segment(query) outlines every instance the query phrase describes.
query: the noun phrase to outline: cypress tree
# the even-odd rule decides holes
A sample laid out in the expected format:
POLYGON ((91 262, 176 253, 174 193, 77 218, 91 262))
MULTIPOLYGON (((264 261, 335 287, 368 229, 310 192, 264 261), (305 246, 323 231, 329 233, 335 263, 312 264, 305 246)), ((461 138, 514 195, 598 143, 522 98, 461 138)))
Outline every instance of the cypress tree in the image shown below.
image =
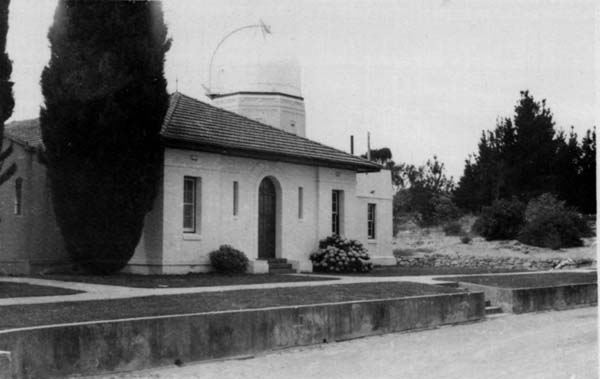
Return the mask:
POLYGON ((41 82, 45 102, 40 113, 42 136, 45 146, 53 204, 68 253, 75 262, 88 271, 101 274, 114 272, 124 267, 133 254, 142 232, 145 214, 151 209, 160 176, 162 157, 159 132, 168 104, 164 71, 164 60, 170 44, 160 2, 148 1, 109 1, 59 0, 48 36, 51 50, 50 61, 43 71, 41 82))
POLYGON ((16 164, 12 163, 9 167, 3 170, 4 163, 13 150, 10 147, 3 151, 3 143, 4 123, 12 115, 14 104, 13 91, 12 93, 13 82, 9 81, 12 71, 12 63, 6 52, 6 40, 8 29, 9 0, 0 0, 0 185, 7 181, 16 171, 16 164))

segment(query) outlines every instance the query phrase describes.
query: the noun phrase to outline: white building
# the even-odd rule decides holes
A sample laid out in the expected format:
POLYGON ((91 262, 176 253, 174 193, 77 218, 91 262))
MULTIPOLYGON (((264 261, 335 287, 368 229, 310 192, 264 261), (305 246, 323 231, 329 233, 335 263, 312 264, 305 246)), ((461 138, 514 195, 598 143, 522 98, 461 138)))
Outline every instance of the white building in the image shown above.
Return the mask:
MULTIPOLYGON (((298 271, 311 271, 309 254, 317 249, 319 240, 335 233, 362 241, 376 264, 396 264, 392 252, 392 190, 390 173, 374 163, 305 138, 305 120, 304 101, 301 95, 298 65, 269 58, 244 67, 220 66, 216 87, 221 93, 210 96, 217 107, 178 93, 172 95, 161 133, 165 150, 162 183, 152 211, 147 217, 143 235, 125 271, 137 273, 182 273, 210 271, 208 253, 225 243, 245 252, 251 261, 250 272, 267 272, 270 258, 286 259, 298 271)), ((66 261, 66 256, 51 209, 45 170, 36 153, 42 146, 37 119, 6 125, 5 138, 14 145, 15 153, 10 157, 18 162, 19 172, 0 188, 0 270, 7 272, 29 272, 66 261)))

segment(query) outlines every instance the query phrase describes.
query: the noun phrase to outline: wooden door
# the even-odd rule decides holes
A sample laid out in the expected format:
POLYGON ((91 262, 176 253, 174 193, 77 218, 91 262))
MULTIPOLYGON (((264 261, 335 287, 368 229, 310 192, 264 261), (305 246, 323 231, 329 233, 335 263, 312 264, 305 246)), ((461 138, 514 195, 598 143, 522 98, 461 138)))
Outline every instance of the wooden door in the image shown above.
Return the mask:
POLYGON ((258 255, 259 259, 264 259, 275 258, 276 224, 276 193, 275 186, 271 179, 265 177, 259 187, 259 218, 258 233, 259 247, 258 255))

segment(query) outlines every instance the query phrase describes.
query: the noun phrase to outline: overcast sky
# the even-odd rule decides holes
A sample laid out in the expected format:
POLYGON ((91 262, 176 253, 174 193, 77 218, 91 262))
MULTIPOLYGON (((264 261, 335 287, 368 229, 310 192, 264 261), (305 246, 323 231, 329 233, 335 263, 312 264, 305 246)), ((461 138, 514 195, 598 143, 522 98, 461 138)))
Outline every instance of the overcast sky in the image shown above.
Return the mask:
MULTIPOLYGON (((366 151, 366 132, 371 131, 371 147, 390 146, 396 161, 421 164, 435 154, 445 163, 451 175, 460 177, 467 154, 475 152, 481 130, 494 128, 497 117, 511 116, 520 90, 529 89, 537 99, 545 98, 554 113, 557 126, 567 129, 573 124, 580 135, 594 124, 597 77, 594 43, 600 36, 594 29, 597 10, 593 1, 431 0, 400 1, 248 0, 243 1, 205 0, 170 0, 162 2, 173 45, 167 56, 166 71, 170 91, 174 90, 177 77, 179 91, 206 101, 202 84, 208 83, 208 61, 218 41, 233 29, 262 20, 277 34, 290 41, 302 68, 302 91, 306 104, 308 137, 344 150, 349 150, 349 136, 354 133, 357 153, 366 151)), ((49 57, 47 34, 56 4, 56 0, 12 0, 7 48, 14 65, 13 76, 16 105, 12 120, 37 117, 42 100, 39 84, 40 74, 49 57)))

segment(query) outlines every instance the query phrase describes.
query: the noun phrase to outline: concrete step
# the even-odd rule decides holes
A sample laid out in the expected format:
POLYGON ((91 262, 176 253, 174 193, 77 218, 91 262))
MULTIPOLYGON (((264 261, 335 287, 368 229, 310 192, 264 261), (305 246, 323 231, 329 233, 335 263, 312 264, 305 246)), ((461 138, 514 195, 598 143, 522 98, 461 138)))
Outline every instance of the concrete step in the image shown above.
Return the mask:
POLYGON ((283 274, 296 273, 296 270, 295 270, 290 267, 291 268, 269 268, 269 274, 283 274))
POLYGON ((488 315, 498 314, 503 312, 501 308, 497 306, 486 306, 485 309, 485 314, 488 315))
POLYGON ((292 267, 293 266, 289 263, 269 263, 269 265, 268 265, 270 269, 287 269, 287 268, 291 269, 292 267))
POLYGON ((283 258, 271 258, 267 259, 267 261, 269 264, 274 263, 287 263, 287 259, 283 258))

